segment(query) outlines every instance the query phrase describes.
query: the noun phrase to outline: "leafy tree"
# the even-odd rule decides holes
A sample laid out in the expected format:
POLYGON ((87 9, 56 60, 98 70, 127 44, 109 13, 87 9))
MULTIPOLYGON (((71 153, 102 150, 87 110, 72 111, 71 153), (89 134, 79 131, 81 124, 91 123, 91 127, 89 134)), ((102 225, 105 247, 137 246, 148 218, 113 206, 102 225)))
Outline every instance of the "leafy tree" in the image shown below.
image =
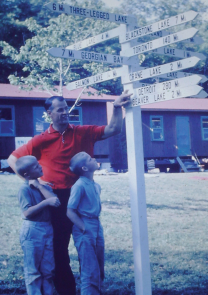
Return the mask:
MULTIPOLYGON (((46 90, 52 94, 52 91, 57 92, 57 88, 53 87, 59 85, 58 93, 62 95, 62 86, 73 80, 78 79, 98 73, 109 69, 109 67, 105 65, 97 63, 90 63, 77 60, 73 61, 65 59, 51 57, 47 52, 48 49, 52 47, 65 47, 78 41, 111 29, 114 25, 108 22, 96 21, 89 19, 84 19, 80 17, 69 16, 64 14, 54 17, 54 13, 51 11, 51 17, 48 21, 48 26, 31 17, 23 21, 16 21, 17 24, 25 27, 32 37, 26 40, 24 44, 19 49, 9 43, 4 41, 0 43, 3 48, 2 52, 5 56, 9 57, 12 62, 20 66, 22 70, 21 75, 17 74, 12 74, 8 77, 11 84, 16 85, 20 85, 29 89, 42 85, 42 89, 46 90)), ((86 2, 81 6, 89 7, 97 9, 101 9, 101 5, 96 5, 93 1, 91 2, 86 2)), ((109 53, 113 51, 110 45, 104 52, 109 53)), ((77 4, 74 0, 74 5, 78 5, 77 4)))
MULTIPOLYGON (((48 16, 49 14, 47 11, 45 14, 42 8, 43 5, 41 0, 0 0, 0 20, 1 18, 0 27, 0 40, 5 41, 18 50, 25 42, 27 38, 31 37, 31 33, 27 29, 21 22, 29 17, 33 17, 41 24, 46 24, 49 18, 48 16)), ((0 53, 0 65, 1 69, 0 76, 0 83, 8 83, 8 78, 9 74, 17 72, 17 73, 21 73, 21 65, 15 63, 9 56, 5 56, 0 53)))

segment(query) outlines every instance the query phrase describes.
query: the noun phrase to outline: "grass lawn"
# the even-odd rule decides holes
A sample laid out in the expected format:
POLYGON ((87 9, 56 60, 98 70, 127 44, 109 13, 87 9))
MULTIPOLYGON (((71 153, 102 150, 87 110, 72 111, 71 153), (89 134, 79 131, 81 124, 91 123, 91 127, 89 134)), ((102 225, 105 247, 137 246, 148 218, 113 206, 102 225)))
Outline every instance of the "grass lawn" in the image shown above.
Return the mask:
MULTIPOLYGON (((180 295, 192 294, 203 295, 208 293, 208 198, 207 190, 208 184, 208 173, 166 174, 145 175, 150 258, 153 295, 160 294, 180 295)), ((104 228, 106 248, 106 262, 105 266, 106 276, 103 287, 103 295, 117 294, 122 295, 135 294, 131 222, 128 175, 124 174, 110 176, 96 176, 95 180, 102 186, 102 193, 101 197, 102 205, 101 221, 104 228)), ((20 210, 16 196, 18 189, 22 182, 14 175, 0 175, 0 189, 1 193, 0 204, 0 224, 1 232, 0 255, 0 294, 25 294, 22 251, 19 242, 19 231, 21 224, 20 210)), ((71 259, 71 265, 79 286, 79 272, 76 251, 72 241, 69 248, 71 259)))

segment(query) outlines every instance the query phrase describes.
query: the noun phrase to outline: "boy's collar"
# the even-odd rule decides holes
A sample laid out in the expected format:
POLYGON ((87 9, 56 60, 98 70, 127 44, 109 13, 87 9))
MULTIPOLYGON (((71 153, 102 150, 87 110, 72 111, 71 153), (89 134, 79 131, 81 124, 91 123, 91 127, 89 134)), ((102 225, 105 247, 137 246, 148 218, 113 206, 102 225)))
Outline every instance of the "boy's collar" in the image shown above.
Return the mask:
POLYGON ((94 183, 94 180, 91 180, 85 176, 80 176, 80 178, 84 181, 89 184, 90 183, 94 183))

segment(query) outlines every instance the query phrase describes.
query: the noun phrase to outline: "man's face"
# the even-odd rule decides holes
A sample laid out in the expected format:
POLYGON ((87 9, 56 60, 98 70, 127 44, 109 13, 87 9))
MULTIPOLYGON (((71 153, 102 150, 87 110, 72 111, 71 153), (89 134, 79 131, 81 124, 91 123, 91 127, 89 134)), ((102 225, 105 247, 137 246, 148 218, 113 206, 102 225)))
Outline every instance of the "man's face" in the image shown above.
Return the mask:
POLYGON ((65 125, 69 123, 68 108, 67 104, 65 100, 61 101, 54 99, 52 102, 52 109, 47 111, 48 114, 52 120, 54 125, 65 125))
POLYGON ((36 159, 32 160, 32 162, 29 168, 27 173, 29 177, 29 179, 36 179, 44 175, 43 174, 43 173, 41 165, 40 165, 36 159))

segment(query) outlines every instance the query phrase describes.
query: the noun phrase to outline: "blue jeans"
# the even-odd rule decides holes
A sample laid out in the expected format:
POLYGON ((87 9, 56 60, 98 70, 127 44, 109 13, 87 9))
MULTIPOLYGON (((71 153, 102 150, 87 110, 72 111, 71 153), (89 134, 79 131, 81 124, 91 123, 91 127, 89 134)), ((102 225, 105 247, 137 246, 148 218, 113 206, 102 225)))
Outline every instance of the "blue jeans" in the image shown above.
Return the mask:
POLYGON ((81 284, 81 295, 96 295, 100 294, 101 282, 104 278, 104 244, 103 229, 99 220, 100 219, 94 219, 86 218, 82 216, 82 219, 85 225, 85 232, 83 233, 79 228, 74 225, 72 230, 75 246, 77 250, 80 264, 81 284))
POLYGON ((36 222, 24 220, 20 233, 20 240, 21 246, 23 250, 24 256, 24 266, 25 282, 28 295, 53 295, 53 284, 52 280, 54 268, 53 243, 53 230, 50 222, 36 222))

